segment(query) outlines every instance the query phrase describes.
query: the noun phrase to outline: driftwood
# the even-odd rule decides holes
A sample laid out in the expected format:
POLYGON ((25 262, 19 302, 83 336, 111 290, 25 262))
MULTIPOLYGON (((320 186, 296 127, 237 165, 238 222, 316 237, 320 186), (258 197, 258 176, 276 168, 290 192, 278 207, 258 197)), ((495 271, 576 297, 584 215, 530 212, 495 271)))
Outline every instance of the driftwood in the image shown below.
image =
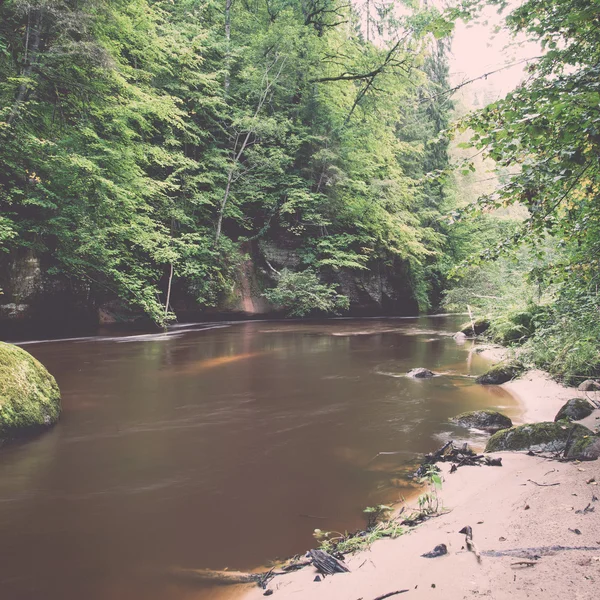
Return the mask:
POLYGON ((468 525, 464 527, 458 532, 465 534, 465 543, 468 550, 474 553, 478 561, 481 562, 481 555, 474 544, 473 537, 472 527, 468 525))
POLYGON ((345 563, 325 551, 313 549, 308 552, 308 556, 310 557, 312 563, 318 571, 325 575, 332 575, 336 573, 340 573, 349 572, 350 570, 345 563))
POLYGON ((265 588, 267 583, 276 576, 283 575, 293 571, 301 569, 314 563, 309 559, 301 560, 294 558, 280 566, 278 569, 273 568, 268 571, 253 573, 223 570, 199 569, 178 568, 174 567, 169 570, 169 575, 178 579, 192 583, 208 582, 217 585, 229 585, 254 583, 261 587, 265 588))
POLYGON ((203 569, 173 568, 169 570, 169 574, 179 579, 186 580, 190 582, 209 582, 215 584, 229 585, 249 583, 258 583, 266 573, 251 573, 236 571, 231 571, 203 569))
POLYGON ((455 446, 453 441, 449 441, 440 448, 436 452, 425 455, 422 463, 415 475, 422 478, 430 468, 438 462, 453 462, 449 473, 454 473, 460 466, 479 466, 483 465, 490 466, 502 466, 502 459, 489 457, 475 452, 465 443, 461 446, 455 446))

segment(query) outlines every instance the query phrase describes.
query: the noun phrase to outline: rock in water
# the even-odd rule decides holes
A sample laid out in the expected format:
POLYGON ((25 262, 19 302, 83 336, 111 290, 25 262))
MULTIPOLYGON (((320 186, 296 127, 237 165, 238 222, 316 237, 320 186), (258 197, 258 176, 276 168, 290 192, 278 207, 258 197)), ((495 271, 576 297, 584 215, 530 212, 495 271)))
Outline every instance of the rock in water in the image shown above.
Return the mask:
POLYGON ((415 368, 408 372, 406 376, 413 378, 430 378, 436 376, 433 372, 427 369, 423 368, 415 368))
POLYGON ((450 421, 460 426, 470 428, 474 428, 490 432, 496 432, 500 430, 512 427, 512 422, 510 418, 494 410, 478 410, 463 413, 451 418, 450 421))
POLYGON ((589 379, 581 383, 578 387, 578 391, 599 391, 600 389, 600 384, 596 381, 589 379))
POLYGON ((499 385, 510 381, 518 376, 523 371, 523 367, 518 363, 501 363, 493 367, 488 371, 482 375, 476 378, 476 383, 487 385, 499 385))
POLYGON ((561 408, 555 417, 555 421, 566 419, 571 421, 575 421, 583 419, 588 416, 593 412, 593 408, 588 401, 582 398, 574 398, 567 401, 561 408))
POLYGON ((457 344, 464 344, 467 339, 467 337, 462 331, 458 331, 460 332, 455 333, 453 337, 457 344))
POLYGON ((496 433, 489 439, 485 451, 487 452, 529 450, 536 452, 542 452, 563 453, 568 443, 567 458, 577 458, 584 453, 593 441, 598 439, 591 430, 579 424, 564 424, 553 422, 541 422, 539 423, 521 425, 502 430, 496 433))
POLYGON ((54 378, 43 365, 27 352, 14 345, 0 342, 0 442, 23 434, 32 433, 52 425, 57 421, 60 414, 60 391, 54 378))

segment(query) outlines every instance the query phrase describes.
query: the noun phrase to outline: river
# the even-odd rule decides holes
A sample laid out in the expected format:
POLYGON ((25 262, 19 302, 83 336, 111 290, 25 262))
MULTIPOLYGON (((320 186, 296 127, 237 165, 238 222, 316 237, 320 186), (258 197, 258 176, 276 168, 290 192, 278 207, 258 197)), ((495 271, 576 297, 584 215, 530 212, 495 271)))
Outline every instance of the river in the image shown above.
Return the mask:
POLYGON ((516 401, 500 388, 477 386, 469 376, 484 371, 488 363, 471 350, 471 342, 459 346, 450 335, 465 317, 404 318, 198 324, 174 327, 166 334, 103 336, 28 343, 22 346, 44 363, 56 377, 63 394, 63 415, 57 427, 31 441, 7 446, 0 451, 0 596, 4 600, 178 600, 213 597, 210 590, 198 591, 162 576, 169 567, 250 569, 274 558, 293 555, 314 546, 313 529, 351 531, 364 525, 362 508, 396 500, 413 491, 408 477, 420 453, 431 451, 448 438, 467 439, 474 434, 452 427, 447 419, 463 410, 498 406, 509 415, 517 413, 516 401), (412 380, 403 376, 412 367, 425 367, 444 374, 431 380, 412 380))

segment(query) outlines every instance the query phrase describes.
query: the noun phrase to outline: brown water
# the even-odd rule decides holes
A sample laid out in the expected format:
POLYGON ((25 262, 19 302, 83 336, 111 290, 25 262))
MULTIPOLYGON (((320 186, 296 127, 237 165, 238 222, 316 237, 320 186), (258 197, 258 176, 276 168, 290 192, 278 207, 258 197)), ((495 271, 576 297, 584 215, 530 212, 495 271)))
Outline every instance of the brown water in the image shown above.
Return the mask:
POLYGON ((431 451, 450 436, 466 438, 471 434, 451 428, 446 419, 463 410, 493 405, 515 412, 515 401, 500 388, 479 386, 463 375, 480 373, 488 365, 466 345, 459 347, 450 335, 462 318, 336 320, 321 322, 257 322, 176 328, 165 335, 84 338, 24 345, 54 373, 63 393, 63 415, 58 427, 31 442, 5 447, 0 453, 0 599, 5 600, 176 600, 213 597, 210 591, 200 592, 168 582, 161 574, 170 566, 248 569, 272 559, 302 552, 312 545, 314 528, 343 531, 363 526, 363 507, 397 499, 410 490, 406 477, 419 453, 431 451), (414 381, 401 375, 419 365, 447 374, 430 380, 414 381))

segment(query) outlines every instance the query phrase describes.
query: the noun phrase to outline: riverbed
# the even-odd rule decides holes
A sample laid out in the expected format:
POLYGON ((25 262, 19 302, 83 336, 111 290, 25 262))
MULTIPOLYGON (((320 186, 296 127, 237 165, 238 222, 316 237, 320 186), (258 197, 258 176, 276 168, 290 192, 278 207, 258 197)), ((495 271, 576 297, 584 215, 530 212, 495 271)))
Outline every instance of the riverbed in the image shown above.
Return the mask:
POLYGON ((421 453, 431 451, 450 437, 478 442, 478 434, 452 427, 447 418, 470 408, 497 407, 510 416, 518 413, 517 401, 502 388, 477 386, 472 379, 490 364, 473 350, 470 342, 460 345, 451 336, 464 317, 440 317, 192 324, 173 327, 165 334, 108 335, 26 343, 23 347, 43 362, 56 377, 63 394, 63 415, 58 426, 35 440, 3 448, 0 454, 0 578, 1 598, 59 600, 178 600, 211 597, 210 590, 198 591, 162 576, 171 567, 252 569, 277 557, 291 556, 314 545, 313 529, 351 531, 364 525, 364 507, 394 501, 415 492, 409 476, 421 453), (441 375, 429 380, 410 380, 403 375, 413 367, 428 367, 441 375))

